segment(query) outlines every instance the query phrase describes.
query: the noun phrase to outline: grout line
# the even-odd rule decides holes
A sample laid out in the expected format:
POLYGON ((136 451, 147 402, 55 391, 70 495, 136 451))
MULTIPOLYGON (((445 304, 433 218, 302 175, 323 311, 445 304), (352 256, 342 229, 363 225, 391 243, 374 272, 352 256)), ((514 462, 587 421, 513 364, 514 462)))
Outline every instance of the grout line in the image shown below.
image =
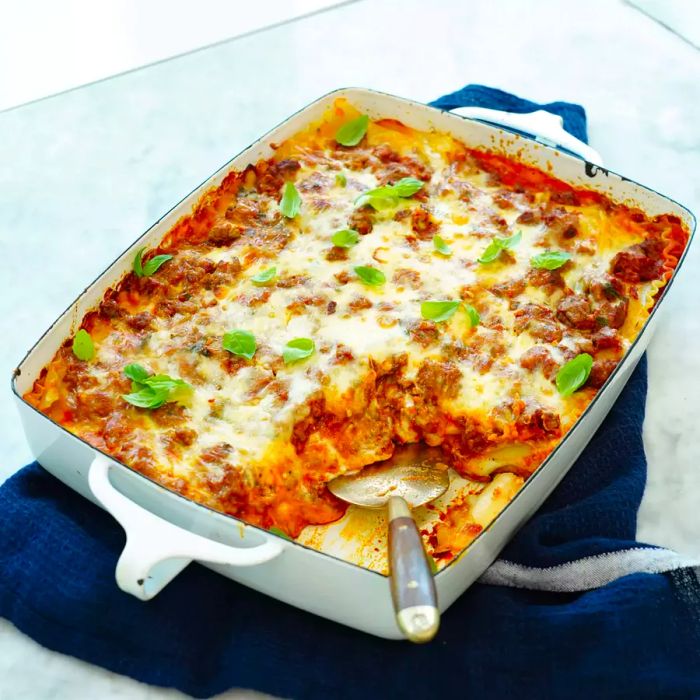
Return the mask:
POLYGON ((643 8, 638 6, 631 0, 623 0, 623 4, 637 11, 668 31, 674 35, 682 41, 696 50, 700 51, 700 46, 699 46, 669 25, 665 23, 643 8))
POLYGON ((145 69, 153 67, 171 60, 174 60, 258 34, 319 15, 363 1, 364 0, 344 0, 331 6, 322 8, 293 17, 266 25, 243 33, 154 61, 69 88, 2 109, 0 109, 0 115, 59 96, 130 74, 145 69))

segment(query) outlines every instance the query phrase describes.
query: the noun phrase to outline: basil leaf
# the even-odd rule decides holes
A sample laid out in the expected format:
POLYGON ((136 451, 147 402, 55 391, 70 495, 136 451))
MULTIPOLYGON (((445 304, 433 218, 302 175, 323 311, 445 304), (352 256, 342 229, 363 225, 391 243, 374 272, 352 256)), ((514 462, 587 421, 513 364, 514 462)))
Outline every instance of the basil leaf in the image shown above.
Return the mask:
POLYGON ((554 251, 548 250, 531 258, 531 263, 532 267, 550 270, 554 270, 559 268, 572 258, 570 253, 562 251, 554 251))
POLYGON ((342 172, 340 172, 336 174, 335 178, 335 182, 337 186, 345 188, 347 184, 347 179, 346 175, 342 172))
POLYGON ((493 262, 500 254, 502 250, 511 249, 517 245, 520 241, 523 234, 519 231, 511 237, 505 238, 494 238, 477 260, 480 264, 487 264, 493 262))
POLYGON ((145 251, 145 247, 141 247, 136 253, 132 266, 134 274, 138 277, 143 277, 142 258, 143 252, 145 251))
POLYGON ((283 349, 283 359, 285 364, 291 364, 304 359, 310 356, 314 353, 315 349, 314 341, 308 338, 297 338, 288 342, 283 349))
POLYGON ((360 279, 366 284, 372 286, 380 286, 386 283, 386 278, 383 272, 375 268, 368 266, 358 266, 353 269, 360 279))
POLYGON ((404 198, 410 197, 419 191, 424 186, 424 182, 416 178, 407 177, 400 180, 391 186, 399 197, 404 198))
POLYGON ((477 310, 471 305, 465 303, 464 308, 469 318, 472 328, 477 326, 480 322, 480 316, 477 310))
POLYGON ((128 394, 122 395, 122 398, 129 403, 137 407, 151 409, 160 407, 168 400, 169 392, 166 388, 157 390, 147 386, 128 394))
POLYGON ((275 526, 273 526, 268 529, 268 533, 269 532, 285 539, 288 540, 292 541, 292 539, 289 535, 279 528, 275 526))
POLYGON ((137 407, 151 409, 161 407, 165 402, 177 401, 192 390, 191 386, 183 380, 172 378, 167 375, 149 375, 148 370, 136 363, 127 365, 123 369, 123 373, 132 380, 132 393, 121 395, 123 399, 137 407))
POLYGON ((338 129, 335 138, 338 143, 344 146, 350 147, 358 144, 366 134, 369 122, 369 118, 366 114, 347 122, 338 129))
POLYGON ((95 351, 92 339, 88 332, 85 329, 81 329, 75 334, 72 345, 72 351, 77 358, 83 361, 89 361, 94 357, 95 351))
POLYGON ((559 370, 556 377, 556 387, 560 394, 565 397, 569 396, 585 384, 590 374, 593 362, 592 356, 586 353, 582 353, 563 365, 559 370))
POLYGON ((452 255, 452 251, 446 242, 438 235, 433 235, 433 244, 435 251, 440 254, 448 257, 452 255))
POLYGON ((147 261, 142 267, 143 276, 148 277, 153 275, 164 263, 173 258, 173 256, 169 254, 164 254, 155 256, 147 261))
POLYGON ((276 267, 272 267, 266 269, 251 277, 251 281, 257 286, 263 286, 267 284, 273 280, 277 276, 277 271, 276 267))
POLYGON ((134 382, 139 383, 143 383, 150 375, 148 371, 142 366, 136 363, 126 365, 123 369, 123 374, 134 382))
POLYGON ((397 206, 401 198, 406 198, 410 197, 421 189, 425 185, 422 181, 415 178, 403 178, 393 185, 387 185, 372 189, 364 192, 357 197, 355 201, 355 206, 360 207, 368 204, 378 211, 397 206))
POLYGON ((257 348, 256 340, 253 334, 244 330, 234 330, 224 334, 222 342, 223 348, 235 355, 247 358, 249 360, 253 358, 257 348))
POLYGON ((287 182, 284 187, 282 197, 280 201, 280 210, 283 215, 288 218, 294 218, 300 212, 302 200, 293 182, 287 182))
POLYGON ((446 300, 444 301, 426 301, 421 303, 421 315, 424 319, 431 320, 435 322, 443 322, 450 319, 454 315, 462 301, 454 301, 446 300))
POLYGON ((352 229, 345 229, 336 232, 332 237, 331 240, 334 246, 345 248, 349 248, 357 244, 360 240, 360 236, 358 232, 352 229))

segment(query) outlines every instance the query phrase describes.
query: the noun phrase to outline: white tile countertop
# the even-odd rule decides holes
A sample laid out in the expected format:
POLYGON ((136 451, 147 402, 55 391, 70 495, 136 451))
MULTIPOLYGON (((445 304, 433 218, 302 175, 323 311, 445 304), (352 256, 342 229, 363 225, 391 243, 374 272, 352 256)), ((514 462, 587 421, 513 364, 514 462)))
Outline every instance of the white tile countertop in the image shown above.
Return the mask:
MULTIPOLYGON (((0 374, 6 381, 24 352, 96 274, 163 213, 238 151, 305 103, 339 86, 364 86, 427 101, 472 82, 496 86, 538 101, 570 100, 587 108, 591 144, 602 153, 608 167, 656 189, 700 213, 700 54, 696 48, 625 2, 589 0, 583 10, 552 0, 529 4, 515 0, 472 3, 377 0, 352 4, 0 114, 0 273, 4 288, 0 301, 0 374)), ((639 515, 639 538, 700 559, 700 441, 696 433, 700 408, 700 246, 696 244, 674 289, 649 350, 649 389, 644 436, 649 464, 648 485, 639 515)), ((40 647, 0 620, 0 698, 176 698, 179 692, 150 688, 40 647)), ((31 459, 6 383, 0 398, 1 481, 31 459)), ((700 7, 688 8, 697 21, 700 7)))

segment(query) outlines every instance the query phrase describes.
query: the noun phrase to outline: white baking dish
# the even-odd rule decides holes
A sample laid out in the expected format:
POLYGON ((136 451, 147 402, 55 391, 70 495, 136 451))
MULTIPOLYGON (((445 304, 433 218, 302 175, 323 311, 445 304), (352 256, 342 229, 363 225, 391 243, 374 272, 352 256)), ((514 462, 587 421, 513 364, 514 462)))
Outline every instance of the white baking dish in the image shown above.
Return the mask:
MULTIPOLYGON (((402 636, 395 621, 387 577, 327 553, 315 551, 185 499, 105 455, 44 416, 21 398, 67 336, 72 335, 84 314, 98 304, 107 288, 114 285, 130 269, 135 251, 143 245, 155 246, 180 217, 189 213, 203 192, 218 185, 228 173, 272 155, 271 143, 278 143, 319 117, 332 100, 342 96, 373 118, 394 118, 419 129, 436 129, 453 134, 470 146, 494 149, 546 170, 569 183, 603 192, 615 200, 636 205, 649 214, 673 213, 693 232, 696 223, 692 214, 674 201, 599 167, 599 155, 561 130, 559 119, 543 112, 532 115, 506 115, 470 108, 462 111, 477 119, 502 120, 512 127, 540 135, 539 142, 486 124, 381 93, 359 89, 344 89, 326 95, 289 118, 224 166, 148 230, 81 294, 22 360, 13 377, 13 389, 31 450, 42 466, 79 493, 110 511, 126 531, 127 543, 115 570, 118 586, 144 600, 153 596, 191 561, 197 561, 234 580, 306 610, 378 636, 397 639, 402 636), (553 141, 589 159, 584 161, 549 146, 553 141)), ((671 280, 634 345, 571 431, 504 510, 463 553, 435 577, 440 607, 443 612, 488 567, 514 532, 534 512, 570 468, 611 407, 648 344, 671 280)))

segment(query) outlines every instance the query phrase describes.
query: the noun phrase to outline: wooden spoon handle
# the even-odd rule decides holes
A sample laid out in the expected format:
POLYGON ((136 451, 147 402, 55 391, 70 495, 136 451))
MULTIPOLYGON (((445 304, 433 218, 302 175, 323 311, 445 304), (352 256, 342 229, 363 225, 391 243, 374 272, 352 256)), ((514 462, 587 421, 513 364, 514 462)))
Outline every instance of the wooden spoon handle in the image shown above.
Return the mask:
POLYGON ((422 540, 407 504, 402 498, 395 496, 389 500, 389 554, 391 591, 397 622, 404 635, 411 641, 421 643, 431 640, 439 629, 439 611, 437 605, 437 597, 434 581, 422 540))

